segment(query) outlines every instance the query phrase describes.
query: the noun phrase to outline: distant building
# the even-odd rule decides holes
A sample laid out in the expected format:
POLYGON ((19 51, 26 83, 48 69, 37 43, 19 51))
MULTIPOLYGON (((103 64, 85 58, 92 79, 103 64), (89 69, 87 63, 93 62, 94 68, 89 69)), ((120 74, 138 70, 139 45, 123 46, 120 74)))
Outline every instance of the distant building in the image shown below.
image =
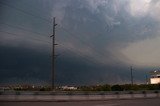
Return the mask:
POLYGON ((10 87, 6 86, 0 86, 0 91, 10 90, 10 87))
POLYGON ((65 90, 77 90, 77 87, 69 86, 62 86, 62 89, 65 90))
POLYGON ((156 71, 151 71, 150 74, 150 84, 160 84, 160 70, 154 70, 156 71))

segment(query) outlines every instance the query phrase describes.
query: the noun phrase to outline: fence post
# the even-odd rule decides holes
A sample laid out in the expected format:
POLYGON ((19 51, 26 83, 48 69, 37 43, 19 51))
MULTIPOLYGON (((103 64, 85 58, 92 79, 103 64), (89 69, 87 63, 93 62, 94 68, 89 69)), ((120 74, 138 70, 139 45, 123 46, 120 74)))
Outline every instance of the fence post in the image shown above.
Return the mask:
POLYGON ((115 92, 116 96, 117 94, 117 99, 121 98, 120 97, 120 93, 119 92, 115 92))
POLYGON ((157 94, 156 97, 159 98, 159 91, 157 91, 153 92, 157 94))
POLYGON ((145 99, 147 96, 147 95, 146 91, 142 91, 142 94, 143 92, 145 99))
POLYGON ((131 98, 134 98, 134 94, 133 91, 130 91, 129 93, 131 96, 131 98))
POLYGON ((99 93, 101 94, 101 99, 104 100, 105 100, 105 93, 103 92, 99 93))

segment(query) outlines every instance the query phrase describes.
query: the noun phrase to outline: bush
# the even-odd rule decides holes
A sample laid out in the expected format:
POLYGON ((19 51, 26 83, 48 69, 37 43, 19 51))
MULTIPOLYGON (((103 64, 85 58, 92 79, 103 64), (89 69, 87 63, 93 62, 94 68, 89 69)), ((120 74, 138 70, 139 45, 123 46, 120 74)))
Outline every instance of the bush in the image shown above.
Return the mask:
POLYGON ((123 91, 123 88, 119 85, 113 85, 111 88, 112 91, 123 91))

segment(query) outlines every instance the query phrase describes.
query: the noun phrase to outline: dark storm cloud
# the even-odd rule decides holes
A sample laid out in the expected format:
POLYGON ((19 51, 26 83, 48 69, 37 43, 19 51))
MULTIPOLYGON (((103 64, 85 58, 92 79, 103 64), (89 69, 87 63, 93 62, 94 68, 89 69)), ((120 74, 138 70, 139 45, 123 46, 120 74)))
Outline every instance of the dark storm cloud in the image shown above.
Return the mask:
MULTIPOLYGON (((99 1, 94 0, 92 1, 71 1, 65 5, 62 9, 59 14, 62 12, 63 15, 59 15, 64 17, 61 23, 66 28, 76 33, 75 36, 79 36, 75 39, 79 39, 89 43, 88 44, 89 46, 94 47, 94 49, 90 55, 95 55, 98 50, 99 56, 103 55, 105 60, 106 59, 110 60, 109 63, 115 63, 115 61, 112 62, 116 56, 116 59, 121 56, 121 61, 125 61, 130 62, 125 57, 124 55, 120 53, 120 49, 127 47, 129 43, 141 41, 147 38, 152 38, 157 36, 157 31, 159 27, 159 24, 156 24, 158 20, 154 20, 153 17, 148 14, 143 12, 143 10, 138 10, 143 13, 142 14, 146 14, 144 16, 140 16, 137 12, 138 11, 136 7, 132 6, 133 4, 137 6, 138 2, 130 1, 120 1, 116 2, 116 0, 110 1, 109 0, 99 1)), ((76 44, 75 49, 78 45, 79 49, 81 47, 88 49, 84 46, 87 46, 82 44, 83 42, 79 41, 79 43, 75 42, 71 38, 72 44, 76 44)), ((141 5, 143 5, 143 2, 141 0, 141 5)), ((54 10, 57 11, 54 8, 53 12, 54 14, 54 10)), ((63 43, 63 41, 59 43, 63 43)), ((59 34, 62 35, 64 34, 59 34)), ((99 60, 102 61, 104 60, 99 60)), ((108 63, 107 61, 105 62, 108 63)), ((133 63, 128 63, 131 64, 133 63)))
MULTIPOLYGON (((0 73, 1 83, 5 82, 10 83, 10 82, 15 83, 17 82, 10 79, 14 79, 20 80, 26 82, 31 82, 30 79, 31 78, 38 79, 39 81, 48 80, 50 76, 49 72, 50 64, 50 58, 48 53, 41 52, 37 52, 32 50, 28 50, 27 48, 21 48, 9 47, 1 46, 0 51, 1 49, 0 55, 1 60, 0 58, 1 68, 0 66, 1 74, 0 73)), ((19 81, 18 83, 20 83, 19 81)))
MULTIPOLYGON (((52 21, 52 17, 56 15, 56 21, 58 25, 56 29, 56 41, 59 45, 56 49, 57 54, 60 54, 56 61, 56 80, 57 84, 85 84, 108 83, 114 83, 129 82, 129 66, 132 65, 138 66, 144 65, 135 58, 140 54, 130 53, 130 45, 136 51, 135 43, 141 46, 144 43, 138 43, 150 39, 154 40, 146 42, 154 42, 159 33, 158 30, 160 26, 158 23, 159 19, 157 14, 159 2, 155 2, 148 0, 142 0, 138 1, 130 0, 38 0, 33 1, 31 0, 17 0, 13 2, 12 0, 7 0, 3 2, 26 11, 25 13, 9 6, 1 4, 0 28, 1 40, 0 38, 1 59, 0 63, 1 79, 1 83, 4 83, 13 79, 18 79, 23 82, 30 79, 38 81, 43 81, 48 83, 50 78, 50 64, 51 44, 51 40, 49 37, 52 33, 52 21), (24 27, 20 29, 15 27, 16 26, 24 27), (144 6, 144 8, 139 8, 139 6, 144 6), (5 23, 10 25, 3 24, 5 23), (43 19, 47 19, 47 21, 43 19), (65 31, 69 31, 69 33, 65 31), (10 33, 3 33, 8 32, 10 33)), ((143 78, 144 70, 150 70, 152 66, 148 66, 144 67, 136 68, 137 81, 141 82, 143 78)), ((144 45, 143 48, 147 48, 144 45)))
MULTIPOLYGON (((36 83, 40 83, 49 84, 50 80, 50 66, 51 68, 50 62, 50 58, 48 53, 43 53, 29 50, 25 48, 1 47, 1 51, 0 55, 1 61, 0 60, 1 65, 0 69, 1 71, 0 80, 1 80, 0 84, 9 83, 19 84, 22 83, 29 83, 33 84, 36 83)), ((113 75, 118 78, 117 71, 116 73, 115 69, 119 70, 118 69, 114 67, 114 71, 112 66, 108 66, 106 69, 106 66, 102 66, 101 64, 94 64, 90 63, 90 61, 87 62, 83 59, 77 56, 66 55, 66 56, 59 57, 59 58, 56 62, 56 83, 59 84, 89 84, 104 83, 108 83, 112 82, 116 83, 117 79, 111 81, 111 76, 109 75, 113 75), (97 76, 97 70, 99 74, 97 76)), ((123 78, 125 79, 123 80, 127 80, 127 76, 123 78)))

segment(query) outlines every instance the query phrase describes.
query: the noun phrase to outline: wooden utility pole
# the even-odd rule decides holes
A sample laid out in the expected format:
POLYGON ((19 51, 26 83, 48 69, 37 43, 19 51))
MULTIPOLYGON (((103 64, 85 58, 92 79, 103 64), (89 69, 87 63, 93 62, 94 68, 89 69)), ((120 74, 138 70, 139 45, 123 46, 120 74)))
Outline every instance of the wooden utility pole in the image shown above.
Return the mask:
POLYGON ((131 85, 133 85, 133 69, 131 65, 130 69, 131 73, 131 85))
POLYGON ((56 46, 55 41, 55 28, 57 24, 55 22, 55 16, 53 19, 53 35, 51 36, 52 38, 52 67, 51 74, 52 72, 51 76, 52 80, 51 78, 52 81, 51 82, 52 84, 51 83, 52 87, 51 85, 53 91, 55 88, 55 44, 56 46))

